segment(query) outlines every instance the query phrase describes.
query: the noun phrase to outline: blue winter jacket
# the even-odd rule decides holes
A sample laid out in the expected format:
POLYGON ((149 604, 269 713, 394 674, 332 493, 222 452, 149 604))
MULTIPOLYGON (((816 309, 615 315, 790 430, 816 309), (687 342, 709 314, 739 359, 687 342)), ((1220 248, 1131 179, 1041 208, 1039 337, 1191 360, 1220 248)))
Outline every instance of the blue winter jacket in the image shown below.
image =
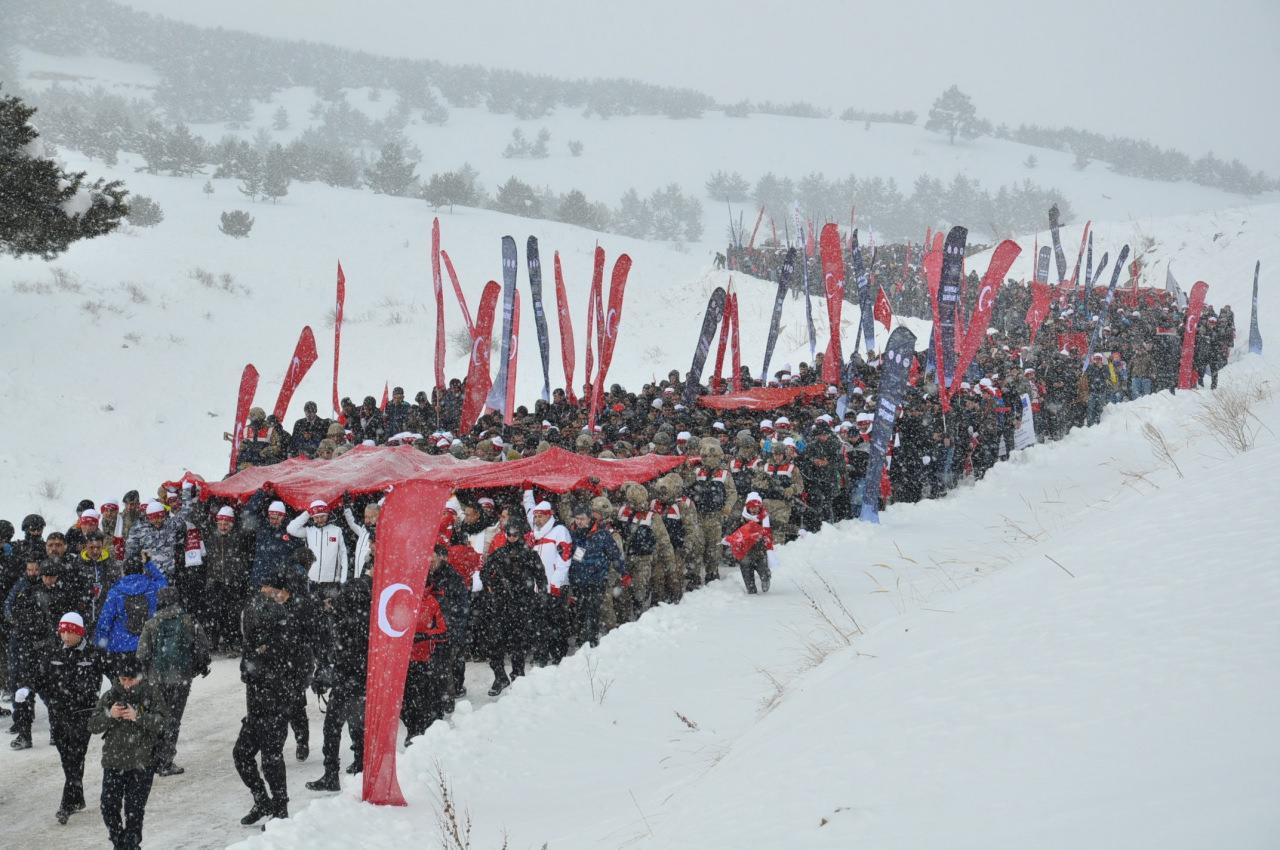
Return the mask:
POLYGON ((155 614, 157 590, 167 586, 168 582, 153 562, 148 561, 144 573, 125 575, 112 586, 98 619, 95 631, 95 643, 102 649, 111 653, 131 653, 136 651, 140 635, 131 633, 127 629, 126 597, 142 594, 146 597, 148 605, 148 619, 155 614))
POLYGON ((571 530, 571 537, 574 548, 570 564, 569 579, 571 585, 596 586, 604 586, 610 567, 614 567, 621 575, 626 573, 624 561, 612 534, 597 525, 593 525, 591 529, 583 530, 575 528, 571 530))

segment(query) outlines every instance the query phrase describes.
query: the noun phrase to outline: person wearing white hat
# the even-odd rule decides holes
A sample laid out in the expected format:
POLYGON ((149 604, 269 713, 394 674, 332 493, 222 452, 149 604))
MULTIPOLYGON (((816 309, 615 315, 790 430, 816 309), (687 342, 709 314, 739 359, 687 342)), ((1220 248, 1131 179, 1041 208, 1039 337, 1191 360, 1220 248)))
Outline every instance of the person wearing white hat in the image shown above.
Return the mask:
POLYGON ((544 600, 543 640, 534 650, 535 660, 559 663, 566 653, 568 632, 567 611, 569 572, 574 549, 570 531, 557 521, 551 503, 545 499, 535 501, 532 484, 523 487, 522 502, 531 531, 527 541, 542 563, 546 579, 547 595, 544 600))
POLYGON ((185 541, 187 526, 195 501, 195 492, 192 483, 188 481, 182 484, 182 502, 179 508, 170 512, 162 502, 152 500, 146 505, 145 522, 135 523, 129 533, 125 547, 126 560, 148 553, 149 559, 169 579, 173 578, 176 569, 175 554, 181 541, 185 541))
POLYGON ((44 659, 44 677, 40 691, 48 709, 52 742, 58 752, 64 776, 62 795, 56 816, 59 823, 65 824, 71 814, 86 807, 83 788, 83 768, 90 737, 87 721, 97 702, 103 678, 106 674, 104 661, 99 650, 86 637, 85 621, 79 613, 72 611, 62 615, 57 627, 58 641, 51 645, 44 659))
POLYGON ((772 568, 774 560, 771 520, 760 494, 753 491, 746 495, 736 529, 721 539, 725 559, 738 564, 747 594, 757 594, 756 575, 760 576, 762 592, 767 593, 770 587, 772 568))
POLYGON ((330 512, 327 502, 317 499, 311 502, 306 512, 300 514, 289 523, 285 530, 293 537, 303 539, 308 547, 315 556, 315 560, 308 570, 308 579, 314 589, 326 596, 333 596, 349 577, 349 558, 344 535, 338 526, 330 522, 330 512))
POLYGON ((222 505, 214 515, 214 528, 205 535, 205 569, 207 576, 205 616, 211 651, 237 652, 240 644, 239 616, 244 604, 249 581, 252 540, 248 533, 236 528, 236 510, 228 505, 222 505))
POLYGON ((259 587, 262 581, 287 565, 291 554, 296 546, 295 539, 286 532, 287 509, 280 499, 271 500, 265 510, 265 520, 261 518, 262 504, 270 498, 267 493, 263 492, 252 497, 245 510, 249 517, 254 521, 253 557, 249 578, 249 589, 259 587))

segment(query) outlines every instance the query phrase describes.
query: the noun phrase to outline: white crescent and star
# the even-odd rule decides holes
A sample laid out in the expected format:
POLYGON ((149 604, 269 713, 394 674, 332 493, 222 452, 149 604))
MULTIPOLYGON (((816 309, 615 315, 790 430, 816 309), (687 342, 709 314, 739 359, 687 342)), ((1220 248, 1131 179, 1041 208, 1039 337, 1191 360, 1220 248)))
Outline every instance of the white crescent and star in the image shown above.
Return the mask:
POLYGON ((989 286, 983 286, 980 292, 978 300, 978 307, 979 311, 984 311, 988 309, 990 305, 990 301, 994 298, 988 300, 987 305, 984 306, 984 299, 991 295, 992 288, 989 286))
POLYGON ((379 630, 391 637, 401 637, 409 628, 393 629, 387 614, 387 610, 391 600, 397 593, 406 592, 412 594, 412 590, 406 583, 395 583, 384 588, 379 597, 377 613, 379 630))

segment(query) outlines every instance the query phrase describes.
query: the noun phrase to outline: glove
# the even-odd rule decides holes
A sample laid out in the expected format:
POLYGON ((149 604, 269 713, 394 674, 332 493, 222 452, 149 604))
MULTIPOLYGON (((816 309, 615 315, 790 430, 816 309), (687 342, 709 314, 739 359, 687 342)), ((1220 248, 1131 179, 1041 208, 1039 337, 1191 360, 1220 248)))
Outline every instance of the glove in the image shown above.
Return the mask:
POLYGON ((522 491, 531 491, 533 488, 533 482, 527 479, 521 482, 520 486, 522 491))
POLYGON ((23 687, 14 692, 14 703, 22 703, 27 701, 32 693, 28 687, 23 687))
POLYGON ((475 593, 483 590, 484 588, 480 573, 478 572, 473 573, 471 581, 471 592, 475 593))
POLYGON ((931 463, 932 458, 928 454, 921 457, 922 465, 927 466, 931 463))
POLYGON ((631 587, 632 583, 632 578, 630 574, 624 574, 621 579, 621 587, 627 588, 631 587))
POLYGON ((560 587, 553 585, 549 585, 549 591, 550 595, 557 598, 562 595, 562 591, 560 587))
POLYGON ((532 532, 526 532, 523 537, 523 541, 524 541, 526 545, 532 548, 534 546, 535 538, 532 532))

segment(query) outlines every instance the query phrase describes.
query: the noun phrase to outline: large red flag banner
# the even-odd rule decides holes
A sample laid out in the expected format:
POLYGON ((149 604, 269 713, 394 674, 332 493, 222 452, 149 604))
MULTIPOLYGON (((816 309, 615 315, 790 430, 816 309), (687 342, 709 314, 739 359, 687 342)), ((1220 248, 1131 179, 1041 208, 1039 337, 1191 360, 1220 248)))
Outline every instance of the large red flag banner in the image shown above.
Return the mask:
POLYGON ((1053 290, 1048 283, 1033 281, 1031 285, 1031 303, 1025 318, 1025 322, 1029 326, 1030 341, 1034 344, 1039 329, 1048 315, 1053 297, 1053 290))
POLYGON ((875 320, 884 326, 886 332, 890 332, 893 316, 893 311, 883 286, 878 287, 873 309, 873 315, 875 320))
POLYGON ((740 333, 739 328, 740 323, 737 292, 730 296, 732 315, 731 343, 732 387, 735 392, 742 390, 740 333))
POLYGON ((559 252, 554 252, 554 269, 560 342, 567 400, 571 405, 576 403, 576 395, 573 388, 573 377, 575 365, 574 339, 568 299, 564 282, 559 252))
POLYGON ((822 370, 822 380, 829 385, 839 385, 843 360, 840 337, 842 309, 845 287, 843 252, 838 226, 833 223, 825 224, 820 232, 819 245, 830 333, 822 370))
POLYGON ((592 281, 588 294, 588 308, 586 321, 584 386, 586 393, 590 393, 594 383, 594 347, 598 348, 599 337, 594 329, 601 299, 605 261, 604 250, 597 244, 594 252, 592 281))
POLYGON ((723 365, 732 323, 732 300, 734 296, 732 285, 732 276, 730 276, 727 288, 727 292, 717 347, 714 375, 710 382, 711 391, 717 393, 723 391, 724 387, 723 372, 723 365))
POLYGON ((484 289, 480 300, 476 333, 472 341, 471 354, 466 381, 459 430, 463 433, 468 433, 481 414, 484 403, 492 386, 490 367, 491 341, 497 304, 502 288, 496 281, 489 281, 484 289))
POLYGON ((432 540, 452 486, 448 483, 428 481, 408 481, 394 486, 385 501, 380 517, 374 567, 366 691, 363 790, 363 800, 379 805, 406 805, 396 774, 396 745, 405 682, 418 611, 432 550, 428 542, 432 540))
POLYGON ((619 256, 614 265, 611 278, 607 312, 603 314, 599 329, 602 333, 600 358, 589 417, 589 426, 594 429, 595 421, 603 399, 604 385, 616 345, 622 310, 625 288, 632 262, 631 258, 625 253, 619 256))
POLYGON ((436 305, 436 332, 434 362, 435 385, 439 390, 445 387, 445 331, 443 285, 440 261, 440 232, 439 219, 435 218, 432 226, 431 255, 433 286, 436 305))
POLYGON ((273 412, 275 419, 283 425, 289 403, 298 386, 318 357, 314 335, 310 326, 304 326, 297 343, 288 368, 283 379, 273 412))
POLYGON ((229 469, 231 473, 235 473, 240 448, 259 378, 258 372, 251 363, 244 367, 238 393, 229 469))
POLYGON ((1178 389, 1191 389, 1197 385, 1194 367, 1194 351, 1198 326, 1209 284, 1199 280, 1192 288, 1187 308, 1180 363, 1178 389))
POLYGON ((333 411, 336 416, 341 414, 338 387, 338 380, 341 332, 345 299, 345 277, 339 261, 337 271, 337 284, 335 314, 334 358, 333 371, 332 402, 333 411))
POLYGON ((958 351, 954 375, 959 377, 955 378, 947 394, 953 396, 957 390, 964 374, 986 336, 986 332, 992 317, 995 301, 1006 274, 1022 250, 1012 240, 1004 240, 993 252, 987 271, 981 281, 976 307, 958 351))

